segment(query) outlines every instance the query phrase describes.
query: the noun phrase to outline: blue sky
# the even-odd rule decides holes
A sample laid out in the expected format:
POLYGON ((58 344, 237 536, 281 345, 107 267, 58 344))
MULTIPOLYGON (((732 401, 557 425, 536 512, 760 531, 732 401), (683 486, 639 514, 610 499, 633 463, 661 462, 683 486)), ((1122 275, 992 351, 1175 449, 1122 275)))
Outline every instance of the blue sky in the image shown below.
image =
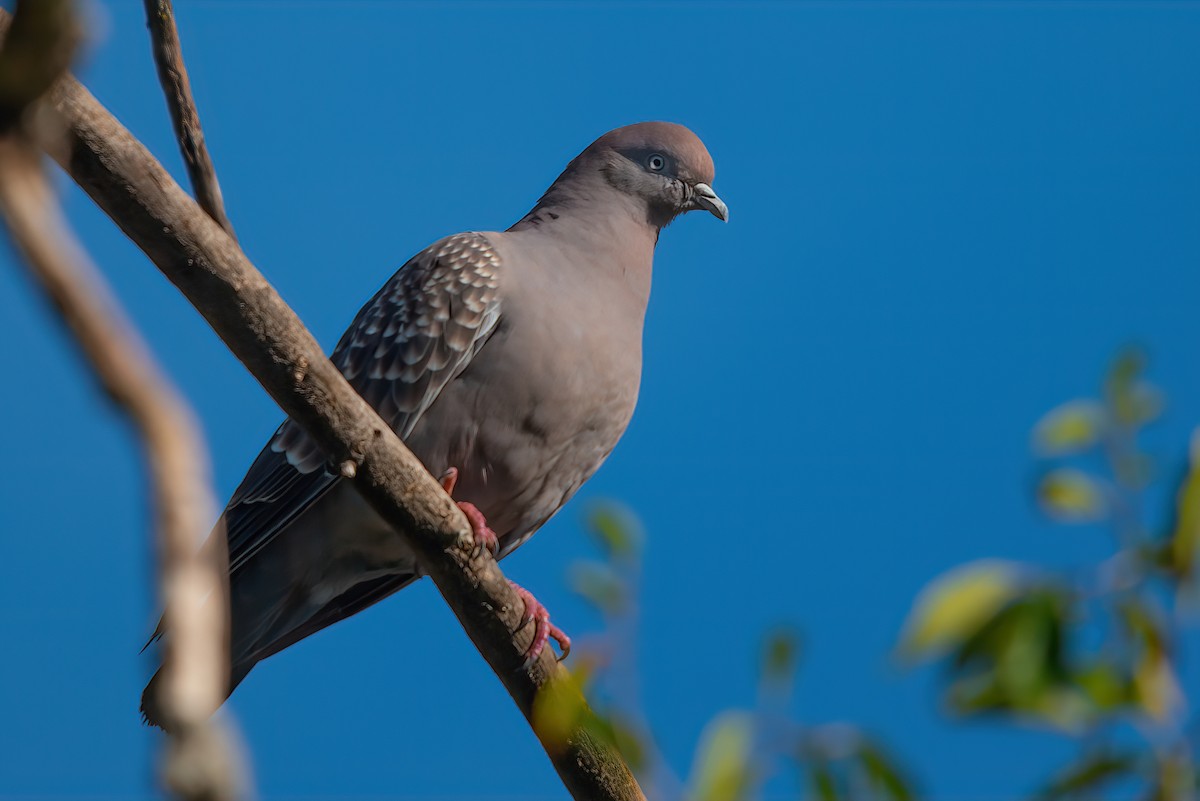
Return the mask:
MULTIPOLYGON (((1200 296, 1200 6, 1188 3, 434 3, 178 1, 185 54, 230 213, 246 251, 328 348, 362 303, 411 254, 452 231, 504 228, 522 215, 572 156, 605 130, 643 118, 688 124, 709 144, 731 224, 692 214, 663 233, 656 261, 640 406, 628 433, 605 467, 504 569, 536 593, 566 630, 582 635, 598 623, 566 587, 566 566, 590 550, 579 523, 589 501, 617 497, 641 514, 648 532, 642 663, 649 715, 675 768, 685 770, 703 723, 719 709, 752 702, 757 644, 766 628, 787 620, 805 631, 806 651, 795 710, 804 721, 851 720, 882 734, 939 798, 1004 798, 1029 789, 1072 750, 1054 733, 946 723, 937 709, 935 671, 899 672, 889 655, 913 595, 942 569, 985 555, 1067 566, 1106 552, 1104 531, 1047 525, 1030 505, 1029 429, 1045 409, 1096 388, 1108 358, 1127 341, 1146 345, 1171 405, 1148 444, 1172 472, 1200 415, 1196 301, 1200 296)), ((156 735, 138 725, 137 698, 151 665, 137 652, 153 622, 142 471, 130 433, 93 390, 73 350, 5 250, 0 256, 0 325, 9 390, 0 394, 7 479, 0 485, 0 606, 5 610, 0 668, 0 795, 84 798, 148 795, 156 735)), ((565 798, 565 794, 516 709, 427 582, 262 663, 232 699, 264 797, 565 798)), ((223 500, 281 417, 278 410, 181 297, 86 198, 62 180, 69 217, 203 420, 223 500)), ((88 87, 178 176, 183 176, 149 53, 139 2, 99 3, 91 15, 94 45, 79 71, 88 87)))

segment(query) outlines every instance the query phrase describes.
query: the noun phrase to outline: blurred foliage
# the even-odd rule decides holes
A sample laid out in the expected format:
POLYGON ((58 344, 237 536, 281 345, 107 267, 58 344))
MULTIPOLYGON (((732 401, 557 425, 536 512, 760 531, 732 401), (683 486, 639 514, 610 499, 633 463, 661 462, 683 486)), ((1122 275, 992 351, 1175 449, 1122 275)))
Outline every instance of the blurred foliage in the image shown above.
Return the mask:
POLYGON ((1177 671, 1180 610, 1195 595, 1197 544, 1200 534, 1200 436, 1193 439, 1189 468, 1175 496, 1170 525, 1154 533, 1143 510, 1154 476, 1154 463, 1139 447, 1139 435, 1163 410, 1162 394, 1144 379, 1145 359, 1138 350, 1120 353, 1107 374, 1100 398, 1072 400, 1047 413, 1033 431, 1033 447, 1042 464, 1035 495, 1042 512, 1056 523, 1102 523, 1113 533, 1111 553, 1100 562, 1069 573, 1054 573, 1037 566, 986 560, 953 569, 931 583, 916 599, 898 649, 908 659, 939 659, 944 669, 944 703, 954 715, 969 717, 983 714, 1051 727, 1080 738, 1080 754, 1042 787, 1039 800, 1101 798, 1107 793, 1158 801, 1182 801, 1196 798, 1196 745, 1189 739, 1187 702, 1177 671))
POLYGON ((901 651, 914 656, 924 656, 945 651, 960 645, 985 622, 993 618, 997 612, 1020 594, 1022 580, 1020 566, 998 560, 982 560, 949 571, 926 587, 916 601, 902 638, 901 651))
MULTIPOLYGON (((1155 464, 1139 447, 1139 435, 1163 412, 1163 395, 1144 379, 1145 359, 1131 349, 1115 358, 1098 398, 1072 400, 1048 412, 1034 428, 1032 445, 1039 467, 1034 499, 1048 520, 1112 531, 1111 548, 1099 562, 1064 571, 999 559, 981 559, 952 569, 930 582, 915 600, 896 649, 905 662, 937 661, 942 668, 942 699, 952 716, 1046 726, 1078 740, 1079 754, 1039 786, 1037 801, 1136 797, 1148 801, 1195 801, 1198 790, 1195 732, 1178 669, 1181 610, 1200 606, 1200 431, 1193 437, 1188 468, 1173 496, 1168 525, 1155 532, 1143 509, 1155 477, 1155 464)), ((910 770, 901 767, 879 742, 849 723, 813 725, 796 721, 788 712, 802 655, 797 632, 784 628, 768 633, 763 647, 756 709, 718 711, 700 735, 690 776, 682 781, 667 768, 642 713, 635 650, 643 536, 634 516, 612 504, 592 511, 588 526, 602 557, 573 567, 571 585, 605 618, 604 634, 577 647, 570 680, 544 689, 535 707, 535 724, 543 735, 562 737, 579 725, 615 744, 626 755, 650 798, 696 801, 751 801, 762 797, 766 782, 786 771, 795 775, 801 799, 906 801, 915 797, 910 770)))
POLYGON ((783 627, 767 634, 761 657, 757 707, 752 710, 719 710, 701 733, 690 774, 685 781, 674 774, 663 759, 641 710, 634 653, 643 536, 634 516, 613 503, 592 510, 587 528, 599 548, 601 559, 575 564, 569 574, 573 588, 601 614, 605 623, 603 634, 574 647, 569 681, 545 687, 535 702, 534 726, 548 740, 564 739, 578 726, 617 745, 635 772, 650 798, 695 801, 750 801, 761 797, 765 782, 784 771, 795 773, 803 797, 825 801, 868 798, 880 801, 907 801, 915 797, 909 778, 881 744, 853 726, 839 723, 812 727, 793 720, 787 712, 800 664, 801 643, 796 631, 783 627))

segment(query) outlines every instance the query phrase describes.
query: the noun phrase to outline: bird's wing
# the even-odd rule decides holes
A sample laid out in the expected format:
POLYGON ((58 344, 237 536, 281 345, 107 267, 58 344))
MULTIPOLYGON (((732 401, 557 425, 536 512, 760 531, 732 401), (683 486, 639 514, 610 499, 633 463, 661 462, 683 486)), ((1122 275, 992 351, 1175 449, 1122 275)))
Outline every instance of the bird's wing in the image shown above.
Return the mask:
MULTIPOLYGON (((476 233, 464 233, 445 238, 408 261, 359 312, 330 358, 359 393, 402 438, 406 438, 419 419, 450 380, 463 371, 496 328, 500 317, 498 282, 500 259, 486 237, 476 233)), ((253 464, 225 510, 231 575, 339 480, 328 468, 325 455, 296 422, 289 419, 283 424, 253 464)))
POLYGON ((253 660, 259 661, 275 654, 319 631, 351 616, 373 605, 407 586, 418 578, 414 573, 385 575, 356 584, 337 597, 331 600, 314 614, 295 627, 289 629, 278 637, 267 642, 264 648, 253 653, 253 660))

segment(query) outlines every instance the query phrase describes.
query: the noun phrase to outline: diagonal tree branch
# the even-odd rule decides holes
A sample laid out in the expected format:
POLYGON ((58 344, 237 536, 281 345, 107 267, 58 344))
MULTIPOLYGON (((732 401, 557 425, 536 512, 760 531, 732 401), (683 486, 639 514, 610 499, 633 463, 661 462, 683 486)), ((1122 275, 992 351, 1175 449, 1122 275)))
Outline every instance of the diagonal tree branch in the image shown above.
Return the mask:
POLYGON ((214 513, 207 475, 206 449, 189 408, 160 370, 64 221, 41 165, 41 155, 31 142, 23 122, 26 112, 67 68, 76 32, 70 0, 18 2, 13 30, 0 51, 0 118, 6 121, 0 129, 0 208, 16 249, 78 343, 105 391, 133 422, 147 454, 155 513, 162 595, 175 637, 167 645, 163 705, 175 724, 165 762, 167 782, 182 799, 232 800, 241 796, 241 775, 223 727, 209 715, 223 697, 228 675, 223 579, 217 565, 196 550, 214 513))
MULTIPOLYGON (((433 478, 368 404, 353 391, 308 331, 227 234, 196 206, 141 144, 79 84, 68 76, 50 94, 56 114, 68 133, 65 141, 47 143, 52 156, 193 303, 235 354, 288 414, 301 423, 368 501, 404 537, 475 644, 527 718, 532 721, 534 696, 548 683, 569 681, 548 649, 528 671, 522 670, 523 654, 532 637, 532 627, 522 627, 523 606, 486 549, 477 554, 466 519, 433 478)), ((534 729, 568 790, 577 799, 644 800, 644 796, 615 747, 594 735, 594 720, 579 699, 583 715, 564 738, 534 729)))
POLYGON ((176 135, 194 193, 199 206, 236 241, 233 227, 226 214, 215 168, 205 143, 204 137, 183 57, 171 0, 144 0, 154 59, 176 135))

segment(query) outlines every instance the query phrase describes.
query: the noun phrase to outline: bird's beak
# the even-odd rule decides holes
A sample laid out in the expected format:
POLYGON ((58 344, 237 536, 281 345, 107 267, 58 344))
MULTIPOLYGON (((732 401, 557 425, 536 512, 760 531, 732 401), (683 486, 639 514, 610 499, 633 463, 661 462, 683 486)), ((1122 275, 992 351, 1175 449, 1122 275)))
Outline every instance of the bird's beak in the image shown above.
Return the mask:
POLYGON ((697 208, 705 209, 724 222, 728 222, 729 214, 727 205, 717 196, 712 187, 705 183, 696 183, 693 187, 693 202, 697 208))

